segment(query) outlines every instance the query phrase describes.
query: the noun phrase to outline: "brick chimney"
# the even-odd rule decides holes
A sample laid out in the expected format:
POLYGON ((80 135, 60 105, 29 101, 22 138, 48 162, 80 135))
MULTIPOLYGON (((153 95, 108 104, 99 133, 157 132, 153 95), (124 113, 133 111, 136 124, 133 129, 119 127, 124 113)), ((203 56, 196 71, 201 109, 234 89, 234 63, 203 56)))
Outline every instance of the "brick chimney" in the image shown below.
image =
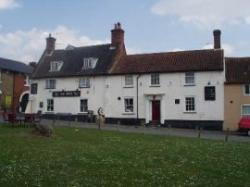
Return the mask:
POLYGON ((117 23, 114 25, 114 29, 111 30, 111 44, 115 46, 119 46, 124 45, 124 30, 122 28, 121 23, 117 22, 119 23, 117 23))
POLYGON ((52 51, 56 50, 55 49, 56 38, 55 40, 55 38, 51 36, 51 35, 50 33, 48 38, 46 38, 46 50, 49 55, 52 51))
POLYGON ((214 49, 220 49, 221 47, 221 31, 217 29, 218 30, 214 30, 213 32, 214 38, 214 49))

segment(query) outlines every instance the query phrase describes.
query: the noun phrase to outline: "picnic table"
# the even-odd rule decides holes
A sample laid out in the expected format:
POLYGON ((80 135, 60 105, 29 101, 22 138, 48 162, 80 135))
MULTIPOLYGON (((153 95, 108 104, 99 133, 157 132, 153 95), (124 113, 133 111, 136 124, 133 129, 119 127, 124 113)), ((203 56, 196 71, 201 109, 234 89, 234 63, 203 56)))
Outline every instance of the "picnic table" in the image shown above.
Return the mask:
POLYGON ((3 114, 3 118, 5 122, 8 122, 12 124, 22 125, 26 126, 25 125, 35 124, 33 123, 39 123, 40 121, 40 115, 38 114, 28 114, 20 113, 16 113, 8 112, 10 113, 5 113, 3 114))

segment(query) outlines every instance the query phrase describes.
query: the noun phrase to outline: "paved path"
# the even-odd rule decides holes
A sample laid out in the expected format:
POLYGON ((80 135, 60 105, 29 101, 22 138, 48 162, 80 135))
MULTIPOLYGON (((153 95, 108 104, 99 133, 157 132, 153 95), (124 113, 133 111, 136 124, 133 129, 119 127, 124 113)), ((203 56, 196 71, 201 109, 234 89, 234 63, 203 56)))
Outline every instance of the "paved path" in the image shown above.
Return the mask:
MULTIPOLYGON (((199 130, 189 129, 179 129, 173 128, 155 127, 151 127, 137 126, 139 127, 132 126, 114 125, 106 124, 101 127, 102 130, 109 130, 122 132, 135 133, 151 134, 160 135, 176 136, 183 137, 187 137, 198 138, 199 134, 199 130)), ((42 122, 40 123, 51 124, 57 126, 65 126, 70 127, 81 128, 98 129, 98 127, 96 124, 84 123, 75 122, 59 121, 54 122, 54 124, 52 120, 42 120, 42 122)), ((204 139, 219 140, 225 140, 226 138, 226 134, 225 132, 217 131, 207 131, 203 130, 200 134, 200 138, 204 139)), ((250 142, 250 137, 241 135, 234 134, 230 134, 228 137, 228 141, 250 142)))

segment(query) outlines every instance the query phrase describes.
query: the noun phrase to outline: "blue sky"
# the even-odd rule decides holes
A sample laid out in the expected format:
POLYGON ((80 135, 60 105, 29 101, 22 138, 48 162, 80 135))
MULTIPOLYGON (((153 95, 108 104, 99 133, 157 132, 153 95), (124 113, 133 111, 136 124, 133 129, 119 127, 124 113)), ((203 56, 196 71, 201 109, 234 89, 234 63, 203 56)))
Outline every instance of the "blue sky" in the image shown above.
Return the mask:
POLYGON ((222 30, 222 43, 228 56, 250 56, 250 1, 246 0, 142 0, 144 1, 134 0, 70 0, 0 0, 0 56, 13 59, 20 60, 25 62, 38 60, 45 46, 45 39, 49 32, 57 38, 57 48, 64 48, 68 43, 77 46, 105 43, 110 42, 110 32, 114 23, 118 21, 122 23, 125 33, 126 46, 129 53, 140 53, 166 51, 199 49, 211 47, 213 43, 212 30, 218 28, 222 30))

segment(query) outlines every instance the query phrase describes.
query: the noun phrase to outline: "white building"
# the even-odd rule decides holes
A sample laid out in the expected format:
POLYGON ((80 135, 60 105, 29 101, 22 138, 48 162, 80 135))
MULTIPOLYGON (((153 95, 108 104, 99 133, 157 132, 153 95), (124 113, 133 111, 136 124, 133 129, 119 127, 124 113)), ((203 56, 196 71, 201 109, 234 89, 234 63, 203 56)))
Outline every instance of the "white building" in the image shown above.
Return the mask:
POLYGON ((220 31, 214 31, 215 48, 210 50, 183 51, 179 52, 159 53, 131 55, 126 54, 124 42, 124 33, 119 22, 112 31, 112 39, 111 44, 84 47, 76 48, 71 46, 64 50, 55 50, 55 39, 50 36, 47 40, 47 46, 44 53, 41 58, 33 75, 31 90, 31 99, 29 103, 29 112, 36 113, 40 110, 45 117, 51 117, 55 116, 74 119, 76 118, 81 121, 86 121, 92 112, 96 116, 98 108, 103 107, 107 123, 136 124, 146 123, 170 125, 176 127, 190 127, 203 126, 207 128, 222 129, 224 117, 224 56, 223 51, 220 47, 220 31))

